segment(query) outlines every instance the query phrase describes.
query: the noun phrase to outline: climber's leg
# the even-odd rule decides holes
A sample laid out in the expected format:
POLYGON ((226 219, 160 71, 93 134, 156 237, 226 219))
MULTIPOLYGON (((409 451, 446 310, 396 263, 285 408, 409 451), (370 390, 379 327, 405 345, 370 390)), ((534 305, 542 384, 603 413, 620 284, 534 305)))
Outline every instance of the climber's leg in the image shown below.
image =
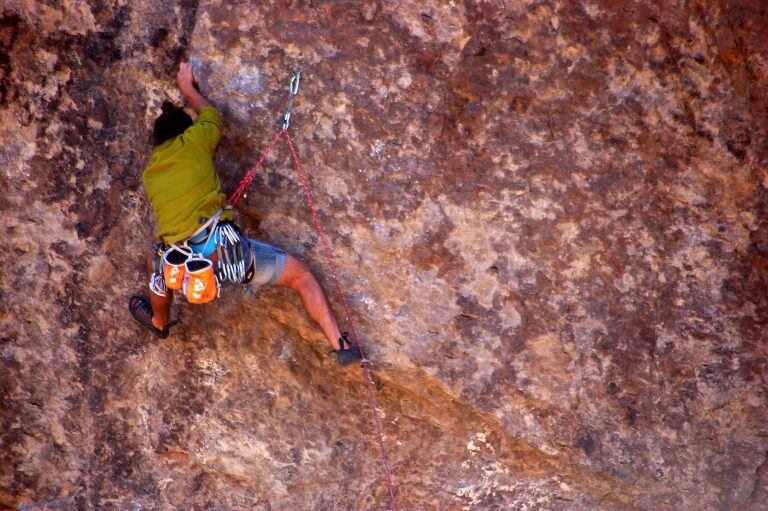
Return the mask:
POLYGON ((320 284, 305 264, 280 249, 253 240, 249 240, 251 248, 251 263, 254 269, 254 274, 251 282, 256 285, 262 285, 269 284, 289 287, 298 293, 308 314, 321 328, 336 352, 340 365, 345 366, 360 360, 362 356, 360 349, 351 345, 347 338, 347 334, 340 331, 332 310, 320 284))
MULTIPOLYGON (((167 296, 162 297, 153 292, 149 293, 152 310, 152 324, 158 329, 163 330, 168 323, 169 317, 169 313, 173 300, 173 291, 169 289, 166 292, 167 296)), ((153 261, 154 256, 151 253, 147 259, 147 269, 150 276, 154 272, 153 261)))
POLYGON ((298 293, 308 314, 320 327, 336 351, 341 347, 339 343, 341 333, 327 299, 319 283, 306 265, 290 255, 286 255, 285 271, 276 283, 278 285, 289 287, 298 293))
POLYGON ((152 292, 149 293, 153 314, 152 319, 152 323, 157 329, 163 330, 168 323, 169 313, 173 299, 173 291, 169 290, 167 292, 167 296, 162 297, 152 292))

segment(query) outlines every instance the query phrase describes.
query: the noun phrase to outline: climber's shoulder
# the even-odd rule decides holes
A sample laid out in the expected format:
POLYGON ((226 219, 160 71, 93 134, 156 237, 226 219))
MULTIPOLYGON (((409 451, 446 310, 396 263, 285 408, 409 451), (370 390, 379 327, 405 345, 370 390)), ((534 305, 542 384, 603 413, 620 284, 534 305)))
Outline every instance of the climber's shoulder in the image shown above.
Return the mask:
POLYGON ((198 147, 211 152, 215 149, 221 137, 223 126, 223 115, 213 106, 205 108, 201 111, 193 125, 186 129, 181 136, 185 143, 193 147, 198 147))

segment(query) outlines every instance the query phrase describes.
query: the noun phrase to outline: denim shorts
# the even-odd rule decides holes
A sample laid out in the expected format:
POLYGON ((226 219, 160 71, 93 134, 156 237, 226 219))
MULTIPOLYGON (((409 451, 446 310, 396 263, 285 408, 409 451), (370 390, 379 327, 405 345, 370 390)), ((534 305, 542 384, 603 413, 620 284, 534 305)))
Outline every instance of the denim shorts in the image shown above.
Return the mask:
POLYGON ((283 275, 285 271, 287 258, 286 254, 283 250, 250 238, 246 238, 250 246, 251 261, 255 263, 254 276, 250 283, 257 286, 266 285, 275 285, 283 275))

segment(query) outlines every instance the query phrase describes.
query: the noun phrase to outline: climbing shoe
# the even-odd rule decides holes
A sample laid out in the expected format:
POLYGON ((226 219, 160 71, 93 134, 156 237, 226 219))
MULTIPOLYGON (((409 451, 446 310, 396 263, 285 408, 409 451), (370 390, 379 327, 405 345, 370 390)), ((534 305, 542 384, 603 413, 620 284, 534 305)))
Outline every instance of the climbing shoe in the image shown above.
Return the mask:
POLYGON ((150 303, 146 298, 135 295, 129 299, 129 309, 133 317, 143 326, 150 330, 155 337, 162 339, 168 338, 169 332, 169 327, 176 322, 171 323, 161 330, 155 327, 152 323, 153 310, 150 303))
POLYGON ((348 332, 344 332, 339 340, 340 349, 336 350, 338 361, 341 366, 346 366, 351 364, 358 360, 362 360, 362 354, 360 348, 352 343, 348 337, 348 332), (346 348, 343 347, 345 343, 350 347, 346 348))

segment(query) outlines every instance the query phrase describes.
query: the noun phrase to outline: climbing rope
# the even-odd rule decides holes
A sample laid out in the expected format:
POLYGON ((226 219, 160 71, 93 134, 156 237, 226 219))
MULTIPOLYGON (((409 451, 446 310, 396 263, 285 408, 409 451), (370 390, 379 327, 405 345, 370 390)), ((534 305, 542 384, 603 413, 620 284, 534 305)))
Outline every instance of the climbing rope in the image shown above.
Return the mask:
POLYGON ((376 403, 373 390, 373 382, 368 362, 366 358, 363 346, 358 337, 342 285, 337 273, 333 257, 324 234, 306 177, 300 163, 290 134, 286 130, 285 134, 293 157, 296 168, 300 175, 307 199, 312 212, 316 228, 321 239, 327 261, 330 267, 347 316, 347 321, 356 343, 361 352, 362 360, 360 367, 367 384, 369 399, 377 432, 389 492, 392 511, 398 511, 397 502, 394 492, 388 458, 385 448, 380 420, 376 407, 376 403))
POLYGON ((243 196, 258 172, 265 159, 275 147, 278 141, 285 132, 285 130, 281 128, 260 158, 257 163, 246 175, 241 181, 238 187, 231 195, 228 200, 228 205, 233 208, 242 196, 243 196))
POLYGON ((281 137, 285 135, 295 167, 299 174, 321 243, 345 311, 348 324, 353 336, 355 343, 360 349, 362 359, 360 365, 363 376, 367 384, 368 395, 376 430, 384 468, 391 506, 391 511, 398 511, 398 507, 388 458, 385 447, 382 427, 376 406, 376 402, 373 388, 374 384, 370 369, 370 363, 366 358, 363 346, 358 336, 342 284, 337 272, 335 262, 315 205, 309 184, 300 162, 293 139, 288 132, 294 100, 298 90, 301 76, 300 72, 296 72, 292 78, 289 86, 290 96, 288 108, 283 118, 283 122, 280 129, 255 166, 246 174, 235 191, 228 200, 229 206, 234 206, 245 192, 260 169, 265 159, 274 148, 281 137))

